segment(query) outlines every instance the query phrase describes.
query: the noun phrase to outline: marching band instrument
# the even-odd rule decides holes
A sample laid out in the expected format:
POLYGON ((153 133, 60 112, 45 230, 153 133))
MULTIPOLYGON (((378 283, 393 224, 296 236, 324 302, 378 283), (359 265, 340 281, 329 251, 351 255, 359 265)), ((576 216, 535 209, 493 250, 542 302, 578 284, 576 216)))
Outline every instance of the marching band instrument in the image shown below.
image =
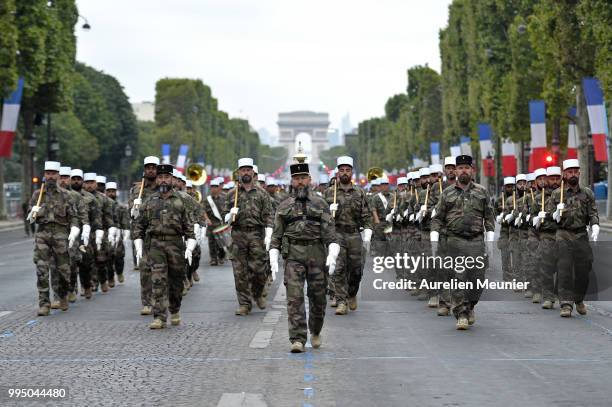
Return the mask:
POLYGON ((195 163, 191 163, 188 167, 186 171, 187 177, 190 181, 191 180, 194 186, 198 186, 203 185, 206 181, 208 177, 206 171, 202 165, 195 163))

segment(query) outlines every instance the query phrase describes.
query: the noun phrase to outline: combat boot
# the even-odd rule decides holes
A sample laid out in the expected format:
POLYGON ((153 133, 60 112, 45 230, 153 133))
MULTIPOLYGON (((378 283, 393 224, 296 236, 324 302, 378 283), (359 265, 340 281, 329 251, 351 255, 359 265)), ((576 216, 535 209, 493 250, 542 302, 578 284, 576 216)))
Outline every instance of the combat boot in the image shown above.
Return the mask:
POLYGON ((542 299, 542 297, 540 293, 534 293, 532 297, 532 303, 540 303, 542 299))
POLYGON ((48 306, 40 306, 38 310, 37 316, 47 316, 50 314, 50 310, 48 306))
POLYGON ((177 312, 178 313, 171 314, 171 318, 170 319, 171 325, 176 326, 180 325, 181 321, 181 317, 179 313, 177 312))
POLYGON ((101 291, 104 293, 108 292, 109 289, 108 284, 109 283, 105 282, 101 285, 101 291))
POLYGON ((59 309, 60 307, 60 302, 59 300, 55 300, 51 302, 51 304, 50 308, 53 309, 59 309))
POLYGON ((568 305, 564 305, 561 307, 560 316, 566 318, 567 318, 571 317, 572 311, 572 307, 568 305))
POLYGON ((140 315, 151 315, 152 313, 152 307, 150 306, 143 306, 143 307, 140 312, 140 315))
POLYGON ((150 329, 162 329, 166 327, 166 322, 165 322, 158 318, 155 318, 154 320, 149 326, 150 329))
POLYGON ((297 341, 295 342, 293 342, 291 346, 291 353, 300 353, 304 352, 304 346, 301 342, 297 341))
POLYGON ((330 299, 330 307, 334 307, 334 308, 338 306, 337 299, 336 300, 335 296, 331 296, 330 299))
POLYGON ((262 296, 256 299, 256 303, 259 309, 265 309, 267 305, 267 302, 265 297, 262 296))
POLYGON ((463 315, 461 315, 458 319, 456 325, 456 329, 459 330, 467 330, 469 327, 469 323, 468 318, 467 318, 463 315))
POLYGON ((201 281, 200 280, 200 277, 198 273, 196 272, 198 271, 194 271, 192 276, 194 281, 197 282, 201 281))
POLYGON ((210 266, 216 266, 218 265, 218 261, 216 259, 214 260, 211 259, 211 261, 209 263, 210 266))
POLYGON ((139 271, 139 266, 137 265, 136 264, 133 268, 133 272, 139 272, 140 270, 139 271))
POLYGON ((225 261, 224 259, 220 259, 219 261, 219 265, 224 265, 225 261))
POLYGON ((440 306, 437 311, 437 315, 440 316, 448 316, 450 312, 449 308, 445 306, 440 306))
POLYGON ((75 303, 77 299, 75 292, 70 292, 68 295, 68 301, 71 303, 75 303))
POLYGON ((115 281, 114 276, 109 279, 108 284, 109 288, 114 288, 115 286, 115 281))
POLYGON ((475 314, 473 309, 469 311, 468 316, 468 321, 469 325, 473 325, 475 322, 475 314))
POLYGON ((125 279, 123 274, 118 274, 117 276, 119 284, 120 283, 124 283, 125 279))
POLYGON ((91 287, 86 289, 85 290, 85 298, 89 300, 90 299, 92 298, 92 289, 91 287))
POLYGON ((533 292, 529 290, 527 290, 526 292, 525 290, 524 297, 527 298, 532 298, 533 296, 533 292))
POLYGON ((250 312, 250 308, 245 305, 241 305, 236 309, 235 314, 235 315, 240 316, 245 316, 249 314, 250 312))
POLYGON ((554 304, 553 302, 549 300, 545 300, 542 305, 541 308, 544 309, 552 309, 554 308, 554 304))
POLYGON ((349 308, 351 311, 355 311, 356 310, 358 306, 356 296, 352 297, 349 297, 348 300, 348 304, 349 308))
POLYGON ((69 304, 67 298, 68 297, 62 297, 64 298, 60 299, 60 309, 63 311, 67 311, 69 308, 69 304))
POLYGON ((335 314, 338 315, 345 315, 349 312, 345 303, 339 303, 336 309, 335 314))
POLYGON ((314 349, 316 349, 320 348, 321 344, 321 339, 320 335, 316 335, 315 334, 311 335, 311 344, 314 349))
POLYGON ((82 296, 85 296, 86 290, 85 292, 85 288, 81 288, 80 295, 80 296, 84 297, 82 296))
POLYGON ((581 301, 581 302, 576 303, 576 311, 581 315, 586 315, 587 313, 587 308, 585 303, 581 301))
POLYGON ((438 306, 438 296, 433 296, 429 298, 428 303, 428 307, 431 308, 437 308, 438 306))

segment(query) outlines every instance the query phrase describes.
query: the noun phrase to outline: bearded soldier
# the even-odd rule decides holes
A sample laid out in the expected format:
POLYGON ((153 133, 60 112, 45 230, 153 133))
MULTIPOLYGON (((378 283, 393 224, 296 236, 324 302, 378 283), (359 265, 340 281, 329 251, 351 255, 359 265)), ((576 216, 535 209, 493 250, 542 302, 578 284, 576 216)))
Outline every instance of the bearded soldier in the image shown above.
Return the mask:
POLYGON ((580 167, 578 159, 568 159, 563 162, 563 182, 560 188, 552 192, 552 203, 557 207, 552 217, 558 225, 556 233, 556 240, 558 247, 558 268, 560 313, 560 317, 570 317, 575 303, 577 313, 584 315, 588 312, 584 299, 589 283, 589 275, 592 269, 593 255, 589 240, 587 228, 590 225, 591 233, 591 240, 597 242, 600 228, 597 208, 593 192, 587 187, 579 185, 580 167))
POLYGON ((337 157, 337 184, 334 188, 329 188, 324 194, 334 221, 337 238, 341 248, 339 253, 336 271, 333 276, 333 284, 335 299, 337 303, 336 315, 346 315, 349 309, 354 312, 357 308, 357 295, 362 277, 363 269, 363 246, 369 247, 372 235, 371 211, 368 204, 365 192, 351 182, 353 173, 353 158, 348 156, 337 157), (363 240, 360 232, 363 228, 363 240), (335 194, 333 189, 337 188, 335 194), (334 204, 334 195, 336 200, 334 204))
MULTIPOLYGON (((37 286, 38 290, 39 316, 48 316, 50 311, 49 280, 50 265, 54 264, 58 275, 57 293, 59 297, 61 311, 67 311, 69 306, 67 297, 70 279, 70 257, 68 251, 75 243, 80 233, 79 224, 79 218, 70 195, 66 190, 58 186, 60 163, 53 161, 46 161, 44 167, 45 182, 40 190, 34 192, 30 202, 30 209, 27 220, 38 225, 35 236, 34 259, 37 269, 37 286)), ((88 220, 82 219, 83 224, 88 224, 88 220)))
POLYGON ((182 197, 174 190, 172 176, 173 166, 165 164, 157 166, 156 182, 158 186, 158 192, 153 193, 140 209, 141 213, 136 221, 134 229, 134 245, 136 249, 136 255, 140 262, 143 256, 144 237, 149 245, 147 257, 151 271, 151 276, 153 291, 153 309, 154 321, 148 326, 152 329, 161 329, 166 327, 167 311, 171 312, 171 325, 179 325, 181 321, 180 312, 185 274, 185 259, 190 265, 196 244, 195 236, 189 208, 182 197))
POLYGON ((228 192, 224 210, 224 222, 232 224, 232 245, 231 249, 235 286, 239 307, 235 310, 236 315, 244 316, 250 313, 252 306, 252 298, 260 309, 266 309, 266 299, 264 295, 264 289, 267 281, 268 261, 267 249, 269 249, 272 234, 273 216, 269 197, 266 192, 254 184, 253 160, 249 158, 240 158, 238 162, 238 173, 240 181, 234 188, 228 192))
POLYGON ((270 264, 273 278, 279 270, 279 255, 281 251, 285 260, 284 281, 287 293, 287 307, 289 326, 289 338, 291 342, 291 353, 303 352, 307 339, 307 329, 310 330, 312 347, 316 349, 321 346, 321 332, 325 316, 327 277, 325 266, 329 267, 329 272, 333 275, 340 248, 336 240, 334 228, 326 202, 310 189, 310 177, 307 163, 297 163, 290 166, 292 181, 293 196, 281 203, 276 213, 270 253, 270 264), (307 281, 307 293, 309 300, 309 316, 307 325, 304 296, 304 285, 307 281), (330 253, 326 255, 326 246, 330 253))
POLYGON ((456 169, 458 176, 458 183, 454 186, 446 188, 440 197, 436 213, 432 219, 430 238, 433 244, 432 249, 436 253, 440 230, 444 229, 446 234, 446 248, 448 255, 455 258, 471 256, 475 261, 469 264, 465 261, 465 270, 448 270, 452 278, 473 284, 474 289, 464 289, 460 288, 451 290, 452 311, 457 319, 456 329, 465 330, 475 322, 474 308, 479 300, 482 290, 477 284, 478 280, 483 280, 488 262, 486 254, 485 242, 492 242, 494 238, 494 216, 488 191, 482 186, 473 182, 472 156, 463 155, 456 157, 456 169), (478 261, 479 257, 485 260, 478 261))
POLYGON ((102 291, 105 292, 110 288, 114 287, 114 274, 112 264, 112 251, 120 234, 118 226, 118 217, 115 208, 115 203, 105 193, 107 180, 105 176, 96 175, 97 192, 99 197, 103 202, 102 208, 108 208, 111 221, 105 228, 106 236, 101 250, 99 250, 96 256, 96 268, 98 268, 98 278, 100 281, 102 291), (106 274, 104 280, 100 277, 103 272, 106 274))
MULTIPOLYGON (((156 190, 157 186, 156 181, 157 167, 160 163, 159 158, 154 156, 148 156, 144 158, 144 169, 142 181, 131 189, 128 204, 132 221, 132 234, 133 232, 133 227, 140 214, 140 209, 142 205, 156 190)), ((152 294, 151 271, 147 259, 147 248, 151 246, 145 241, 143 247, 143 260, 137 266, 140 272, 141 302, 143 307, 140 312, 141 315, 151 315, 152 311, 152 294)), ((134 246, 133 248, 134 255, 136 252, 134 246)))

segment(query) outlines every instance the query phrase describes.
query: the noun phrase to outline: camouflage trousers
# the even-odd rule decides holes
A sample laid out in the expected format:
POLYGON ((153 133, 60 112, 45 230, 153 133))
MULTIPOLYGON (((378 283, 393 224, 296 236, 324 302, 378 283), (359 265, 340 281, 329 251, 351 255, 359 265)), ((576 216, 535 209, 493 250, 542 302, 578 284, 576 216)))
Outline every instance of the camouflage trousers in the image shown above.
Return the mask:
POLYGON ((574 233, 559 229, 556 234, 556 238, 558 246, 558 279, 559 301, 561 306, 568 305, 573 307, 573 303, 578 303, 583 301, 587 291, 589 283, 589 275, 592 271, 593 253, 588 239, 588 235, 584 232, 578 238, 574 233))
POLYGON ((511 234, 508 242, 509 246, 511 262, 511 266, 508 275, 510 280, 515 279, 518 281, 525 281, 523 273, 522 264, 523 260, 522 243, 518 233, 511 234))
POLYGON ((105 231, 101 246, 98 251, 97 245, 94 244, 94 251, 95 265, 94 263, 95 274, 92 279, 94 280, 94 285, 100 284, 100 285, 108 281, 108 277, 110 273, 109 268, 111 268, 111 249, 110 244, 108 241, 108 233, 109 232, 105 231))
POLYGON ((450 278, 455 279, 459 282, 468 282, 472 283, 472 288, 458 288, 450 291, 452 311, 457 320, 461 316, 467 316, 470 310, 473 310, 483 292, 483 288, 479 288, 477 284, 477 280, 484 281, 485 274, 488 267, 489 260, 485 250, 485 244, 481 237, 469 240, 448 236, 446 243, 446 247, 447 255, 457 259, 461 257, 464 259, 469 256, 475 259, 480 256, 484 258, 484 267, 478 267, 478 262, 473 262, 471 266, 467 267, 463 261, 464 269, 459 269, 456 265, 453 271, 449 270, 450 278))
POLYGON ((118 275, 122 275, 124 271, 125 255, 125 247, 122 239, 120 239, 115 248, 111 248, 111 260, 109 270, 109 274, 108 276, 109 280, 113 279, 115 274, 118 275))
POLYGON ((497 242, 497 246, 500 251, 501 261, 501 265, 503 281, 511 281, 513 272, 512 271, 510 244, 508 237, 504 235, 503 230, 501 235, 497 242))
POLYGON ((191 282, 193 274, 199 267, 201 259, 201 249, 199 243, 195 248, 192 254, 192 263, 190 266, 188 262, 185 262, 185 279, 191 282))
MULTIPOLYGON (((430 238, 430 230, 421 230, 420 235, 420 241, 418 245, 418 252, 414 255, 418 256, 422 256, 424 262, 428 257, 432 256, 432 248, 430 238)), ((436 281, 438 270, 437 268, 419 267, 420 268, 416 271, 418 283, 424 280, 430 282, 436 281)), ((433 289, 427 289, 426 291, 429 298, 433 297, 437 294, 437 290, 433 289)))
POLYGON ((151 277, 153 304, 153 313, 154 317, 166 322, 168 309, 172 313, 177 313, 180 309, 185 276, 185 257, 184 259, 185 246, 180 236, 171 238, 166 237, 167 240, 160 240, 152 237, 147 253, 147 260, 151 273, 151 277))
POLYGON ((264 242, 263 228, 251 230, 240 230, 235 227, 232 231, 232 245, 231 250, 234 279, 237 298, 240 305, 248 306, 249 310, 252 306, 252 299, 256 299, 262 296, 267 279, 267 271, 268 255, 265 249, 264 242))
POLYGON ((362 277, 363 271, 363 249, 361 236, 359 232, 351 233, 342 233, 337 231, 337 235, 341 242, 341 248, 337 260, 335 272, 332 276, 334 291, 338 303, 347 303, 347 299, 357 295, 362 277))
MULTIPOLYGON (((91 288, 92 284, 92 274, 94 271, 94 265, 93 244, 91 241, 88 246, 81 246, 82 250, 78 249, 81 253, 81 257, 77 264, 78 271, 80 283, 83 289, 91 288)), ((78 289, 76 284, 71 288, 75 291, 78 289)))
POLYGON ((33 260, 37 269, 37 278, 38 298, 39 306, 50 306, 50 267, 54 264, 58 274, 57 289, 58 298, 64 298, 68 293, 70 278, 70 259, 68 251, 68 232, 67 227, 54 224, 39 225, 38 230, 35 235, 35 243, 33 260))
MULTIPOLYGON (((82 254, 77 247, 78 242, 77 241, 73 247, 68 249, 70 260, 70 268, 71 270, 68 285, 68 293, 75 292, 78 280, 78 265, 82 258, 82 254)), ((49 265, 51 282, 51 288, 53 292, 53 297, 54 301, 59 301, 60 298, 58 294, 60 277, 53 258, 49 265)))
POLYGON ((529 282, 528 291, 535 293, 541 293, 542 287, 541 276, 538 269, 538 258, 537 258, 539 243, 537 239, 533 238, 529 238, 523 241, 524 252, 522 264, 526 280, 529 282))
POLYGON ((557 243, 555 237, 555 232, 540 232, 539 235, 540 240, 538 245, 537 254, 538 263, 537 268, 541 284, 542 297, 543 301, 549 301, 554 302, 556 294, 555 283, 555 275, 557 272, 557 266, 558 252, 557 243))
POLYGON ((285 261, 284 276, 284 282, 287 294, 287 304, 289 335, 291 343, 298 341, 305 344, 307 340, 307 327, 312 334, 320 334, 324 322, 326 303, 327 273, 324 268, 324 260, 318 259, 310 259, 302 262, 291 260, 285 261), (306 317, 304 291, 304 282, 307 282, 307 294, 309 302, 308 323, 306 317))
MULTIPOLYGON (((446 289, 441 289, 436 291, 438 298, 438 302, 440 307, 446 307, 450 308, 451 304, 451 299, 450 290, 446 289)), ((440 233, 437 256, 443 259, 448 255, 448 250, 446 236, 440 233)), ((452 271, 447 269, 443 267, 439 267, 436 272, 437 277, 436 280, 440 282, 449 282, 450 280, 452 271)))
POLYGON ((217 240, 213 237, 212 230, 213 226, 210 226, 207 228, 206 237, 207 235, 209 254, 210 262, 217 262, 225 257, 225 253, 223 248, 219 244, 217 240))
POLYGON ((153 306, 152 289, 153 291, 152 282, 151 268, 148 261, 149 257, 149 250, 150 244, 145 244, 143 250, 143 256, 139 264, 139 270, 141 293, 141 304, 144 306, 153 306))
POLYGON ((387 224, 386 222, 375 225, 374 227, 371 245, 372 256, 387 256, 389 235, 384 233, 384 230, 387 224))

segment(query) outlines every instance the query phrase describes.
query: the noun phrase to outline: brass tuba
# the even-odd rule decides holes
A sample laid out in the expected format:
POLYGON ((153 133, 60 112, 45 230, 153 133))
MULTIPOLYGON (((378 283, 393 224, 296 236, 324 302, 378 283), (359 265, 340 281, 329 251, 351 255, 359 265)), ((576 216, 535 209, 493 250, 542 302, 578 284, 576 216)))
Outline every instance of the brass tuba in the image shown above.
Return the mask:
POLYGON ((382 168, 378 167, 371 167, 367 172, 367 178, 368 182, 370 182, 375 179, 380 178, 383 176, 384 172, 382 168))
POLYGON ((192 181, 194 186, 199 186, 205 183, 207 179, 207 175, 206 171, 202 165, 195 163, 191 163, 188 167, 186 171, 187 178, 192 181))
POLYGON ((202 201, 202 195, 200 191, 198 190, 197 189, 194 193, 196 201, 199 203, 203 202, 202 201))

